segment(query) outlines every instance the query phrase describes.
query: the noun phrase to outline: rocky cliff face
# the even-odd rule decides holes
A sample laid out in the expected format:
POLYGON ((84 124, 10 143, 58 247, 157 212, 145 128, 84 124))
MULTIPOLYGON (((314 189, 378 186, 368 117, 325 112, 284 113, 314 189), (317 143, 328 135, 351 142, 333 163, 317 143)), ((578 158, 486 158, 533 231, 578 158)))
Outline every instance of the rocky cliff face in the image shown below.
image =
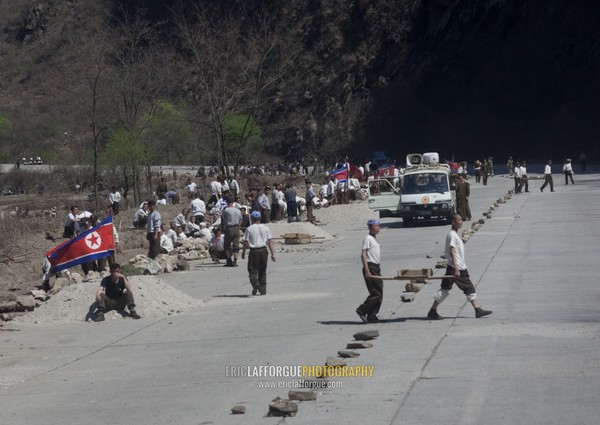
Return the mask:
MULTIPOLYGON (((600 3, 590 0, 459 0, 297 0, 266 2, 245 2, 250 14, 266 5, 285 25, 284 35, 295 58, 295 67, 302 87, 286 99, 286 106, 264 123, 264 132, 278 154, 301 155, 315 154, 363 156, 375 148, 386 149, 399 159, 411 151, 438 151, 444 156, 471 159, 491 154, 536 159, 545 157, 576 156, 581 148, 593 154, 600 132, 596 117, 600 111, 598 68, 600 64, 600 3)), ((59 143, 64 117, 78 113, 59 106, 69 104, 73 91, 53 89, 61 84, 61 62, 74 61, 73 45, 82 50, 91 31, 100 25, 115 25, 99 12, 103 9, 111 15, 144 13, 155 22, 161 22, 162 37, 169 37, 170 6, 187 2, 121 0, 97 2, 89 0, 58 2, 40 0, 36 2, 18 1, 2 7, 5 40, 0 49, 7 76, 0 84, 5 100, 0 114, 27 120, 23 110, 26 106, 36 128, 49 128, 46 144, 59 143), (38 115, 44 121, 35 123, 38 115)), ((85 125, 85 119, 73 117, 68 126, 85 125)), ((36 134, 26 129, 24 134, 36 134)))
POLYGON ((600 111, 600 82, 598 73, 600 64, 600 3, 592 1, 573 2, 566 0, 533 1, 493 0, 464 0, 453 3, 424 2, 418 13, 406 56, 397 75, 388 88, 375 94, 375 101, 367 114, 368 134, 397 153, 432 150, 469 159, 490 155, 530 158, 577 156, 582 149, 599 152, 597 147, 600 130, 597 118, 600 111))

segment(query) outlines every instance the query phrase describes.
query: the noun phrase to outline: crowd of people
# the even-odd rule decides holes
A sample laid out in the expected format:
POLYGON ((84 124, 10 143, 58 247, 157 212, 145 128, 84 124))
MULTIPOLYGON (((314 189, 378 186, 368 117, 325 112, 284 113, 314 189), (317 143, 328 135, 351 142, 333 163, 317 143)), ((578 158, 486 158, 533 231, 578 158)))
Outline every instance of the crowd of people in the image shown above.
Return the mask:
MULTIPOLYGON (((356 199, 356 194, 361 188, 361 182, 349 175, 347 181, 339 182, 334 175, 325 175, 320 184, 312 180, 306 168, 299 163, 285 167, 281 164, 267 164, 242 170, 242 176, 251 173, 278 175, 280 169, 306 176, 302 196, 291 182, 249 188, 245 193, 234 177, 226 178, 215 169, 208 174, 214 176, 207 185, 205 176, 187 177, 182 187, 169 187, 163 175, 159 177, 154 198, 141 203, 131 218, 134 229, 145 229, 148 242, 148 257, 153 260, 161 253, 166 254, 187 243, 190 238, 205 238, 210 257, 214 264, 225 262, 224 267, 237 267, 240 252, 243 259, 249 250, 248 271, 253 294, 266 294, 266 270, 270 251, 272 261, 275 261, 275 253, 269 228, 263 224, 275 221, 298 222, 306 211, 306 221, 317 223, 314 211, 321 207, 356 199), (157 206, 161 204, 182 204, 182 211, 169 221, 163 221, 157 206)), ((364 322, 378 322, 377 311, 381 301, 380 286, 374 264, 378 264, 376 238, 379 222, 369 222, 370 236, 365 243, 362 261, 368 289, 375 301, 369 299, 356 311, 364 322)), ((138 317, 130 290, 113 257, 108 261, 112 282, 104 282, 97 294, 99 309, 98 320, 103 320, 103 313, 111 308, 129 306, 132 317, 138 317)), ((456 196, 456 215, 452 226, 459 228, 457 220, 472 220, 469 203, 470 189, 468 163, 460 162, 452 177, 456 196)), ((98 217, 73 205, 65 218, 63 238, 74 238, 98 224, 98 217)), ((509 157, 506 170, 514 180, 514 193, 530 192, 526 161, 514 161, 509 157)), ((487 184, 487 179, 494 176, 493 157, 474 161, 475 183, 487 184)), ((114 185, 107 196, 107 214, 119 215, 122 196, 114 185)), ((82 264, 84 273, 106 270, 106 258, 82 264)), ((542 192, 548 186, 554 191, 551 159, 544 168, 544 184, 539 188, 542 192)), ((562 168, 566 184, 574 184, 572 161, 567 157, 562 168)), ((115 248, 119 251, 119 236, 114 229, 115 248)), ((430 318, 436 315, 436 303, 429 314, 430 318)), ((49 289, 45 274, 44 289, 49 289)), ((360 173, 370 174, 363 167, 360 173)), ((402 175, 399 169, 394 174, 402 175)))

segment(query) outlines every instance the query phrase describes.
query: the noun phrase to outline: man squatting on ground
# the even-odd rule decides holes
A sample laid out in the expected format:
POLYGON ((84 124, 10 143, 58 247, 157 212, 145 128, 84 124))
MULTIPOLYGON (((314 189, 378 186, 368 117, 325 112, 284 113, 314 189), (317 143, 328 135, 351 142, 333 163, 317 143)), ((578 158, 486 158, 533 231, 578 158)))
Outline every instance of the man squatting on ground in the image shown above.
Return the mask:
POLYGON ((266 276, 268 257, 267 245, 271 255, 272 262, 276 260, 270 228, 265 225, 260 223, 261 215, 260 211, 254 211, 251 213, 252 225, 247 228, 244 234, 244 242, 242 252, 242 259, 245 259, 246 248, 250 250, 248 260, 248 270, 250 282, 252 286, 252 295, 256 295, 258 292, 262 295, 266 294, 267 281, 266 276))
POLYGON ((453 275, 456 279, 443 279, 440 288, 434 296, 434 302, 428 314, 428 319, 444 319, 437 312, 437 307, 447 298, 454 283, 461 289, 471 303, 475 310, 476 317, 479 318, 489 315, 492 311, 482 309, 479 303, 473 283, 471 282, 465 261, 464 248, 464 244, 457 232, 462 226, 463 222, 462 217, 457 213, 452 214, 452 227, 446 238, 445 247, 445 257, 448 262, 445 275, 448 276, 453 275))
POLYGON ((104 313, 113 310, 124 310, 126 306, 129 310, 129 316, 134 319, 141 319, 135 309, 135 304, 132 289, 126 277, 120 273, 120 265, 116 263, 110 263, 110 275, 102 279, 100 286, 96 293, 96 301, 98 305, 98 311, 95 322, 105 321, 104 313))
POLYGON ((380 246, 376 239, 376 237, 380 230, 380 221, 376 219, 371 219, 367 222, 369 233, 363 241, 361 253, 362 272, 369 295, 364 302, 357 308, 356 312, 360 318, 365 323, 380 323, 381 321, 377 316, 381 306, 383 298, 383 281, 375 277, 381 276, 380 263, 380 246))

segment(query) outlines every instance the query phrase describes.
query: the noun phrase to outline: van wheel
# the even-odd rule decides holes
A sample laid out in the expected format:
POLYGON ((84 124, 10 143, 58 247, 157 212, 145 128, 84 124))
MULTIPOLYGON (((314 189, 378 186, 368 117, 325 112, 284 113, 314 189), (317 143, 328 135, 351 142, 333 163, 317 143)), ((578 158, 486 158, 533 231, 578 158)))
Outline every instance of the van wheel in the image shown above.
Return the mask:
POLYGON ((406 229, 406 227, 411 227, 413 224, 413 219, 411 218, 403 218, 403 225, 406 229))

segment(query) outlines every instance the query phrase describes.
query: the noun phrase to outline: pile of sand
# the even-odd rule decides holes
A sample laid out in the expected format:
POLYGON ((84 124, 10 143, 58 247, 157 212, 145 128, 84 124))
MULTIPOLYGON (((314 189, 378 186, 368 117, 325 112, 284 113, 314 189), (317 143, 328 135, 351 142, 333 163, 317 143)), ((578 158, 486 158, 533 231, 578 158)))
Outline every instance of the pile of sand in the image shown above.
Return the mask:
MULTIPOLYGON (((95 294, 100 284, 100 279, 77 284, 73 284, 64 288, 59 292, 33 311, 25 315, 16 318, 12 321, 17 324, 47 324, 83 322, 92 318, 96 307, 95 300, 95 294)), ((202 305, 203 301, 195 299, 165 283, 156 276, 132 276, 128 278, 133 290, 137 312, 144 318, 159 318, 195 309, 202 305)), ((122 320, 122 315, 118 312, 112 311, 106 314, 106 320, 122 320)))

